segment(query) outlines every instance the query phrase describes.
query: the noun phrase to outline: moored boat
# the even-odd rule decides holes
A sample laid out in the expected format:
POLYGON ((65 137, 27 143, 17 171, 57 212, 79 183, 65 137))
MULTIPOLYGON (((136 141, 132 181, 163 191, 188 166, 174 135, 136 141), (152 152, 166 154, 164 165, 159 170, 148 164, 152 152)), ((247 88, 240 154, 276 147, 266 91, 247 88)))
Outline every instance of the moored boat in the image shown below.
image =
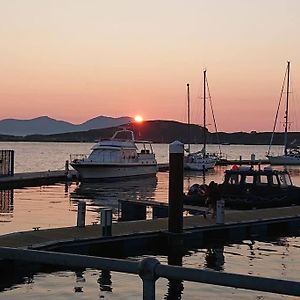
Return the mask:
POLYGON ((150 141, 135 141, 133 130, 123 129, 115 132, 111 139, 102 139, 92 147, 92 151, 88 156, 76 155, 72 155, 71 161, 71 165, 79 174, 80 179, 83 181, 113 179, 140 176, 155 175, 157 171, 157 163, 153 149, 150 141), (140 151, 137 146, 137 145, 138 143, 142 145, 140 151))
MULTIPOLYGON (((241 166, 225 171, 224 182, 219 185, 222 198, 225 200, 225 207, 233 209, 250 209, 257 208, 280 207, 294 205, 300 205, 300 187, 294 186, 287 170, 275 170, 269 167, 262 169, 254 170, 252 166, 241 166)), ((183 201, 187 204, 205 206, 205 197, 203 193, 194 188, 194 192, 189 192, 183 201)))
POLYGON ((276 127, 278 116, 279 109, 283 92, 283 87, 282 90, 281 95, 278 107, 276 113, 273 129, 273 131, 270 143, 268 152, 267 157, 271 165, 300 165, 300 150, 299 146, 293 146, 288 143, 288 131, 290 122, 289 121, 289 109, 290 103, 289 105, 290 83, 290 63, 288 60, 287 67, 284 82, 284 84, 286 80, 286 96, 285 109, 285 113, 284 120, 285 118, 284 127, 284 153, 280 155, 271 155, 270 152, 276 127))
MULTIPOLYGON (((191 138, 190 135, 190 97, 189 84, 187 84, 187 88, 188 110, 188 138, 189 142, 188 145, 187 154, 184 159, 184 168, 188 170, 199 171, 205 171, 214 168, 216 163, 218 159, 218 155, 208 153, 206 150, 207 141, 206 122, 206 88, 208 84, 206 74, 206 70, 204 70, 203 83, 204 94, 203 97, 203 147, 201 151, 191 152, 190 143, 191 138)), ((216 128, 215 118, 213 114, 214 123, 216 128)))

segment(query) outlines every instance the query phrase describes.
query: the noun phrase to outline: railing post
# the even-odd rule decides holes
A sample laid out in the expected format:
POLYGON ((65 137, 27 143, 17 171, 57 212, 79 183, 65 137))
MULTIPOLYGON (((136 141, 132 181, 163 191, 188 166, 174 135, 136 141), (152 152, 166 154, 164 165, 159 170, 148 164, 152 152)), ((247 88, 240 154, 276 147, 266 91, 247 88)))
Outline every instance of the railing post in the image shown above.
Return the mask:
POLYGON ((112 234, 112 209, 106 208, 101 210, 101 222, 102 232, 102 236, 111 236, 112 234))
POLYGON ((149 257, 144 259, 139 263, 139 275, 141 278, 143 282, 143 300, 155 300, 155 282, 157 278, 155 271, 156 266, 161 263, 157 260, 157 259, 149 257))
POLYGON ((184 144, 178 141, 175 141, 169 145, 169 162, 170 166, 169 177, 169 214, 168 231, 175 234, 182 233, 183 229, 183 166, 184 148, 184 144))
POLYGON ((10 176, 14 176, 14 165, 15 167, 14 158, 14 150, 11 150, 10 169, 10 176))
POLYGON ((82 201, 79 201, 78 203, 77 220, 77 227, 85 227, 85 223, 86 209, 86 202, 82 201))

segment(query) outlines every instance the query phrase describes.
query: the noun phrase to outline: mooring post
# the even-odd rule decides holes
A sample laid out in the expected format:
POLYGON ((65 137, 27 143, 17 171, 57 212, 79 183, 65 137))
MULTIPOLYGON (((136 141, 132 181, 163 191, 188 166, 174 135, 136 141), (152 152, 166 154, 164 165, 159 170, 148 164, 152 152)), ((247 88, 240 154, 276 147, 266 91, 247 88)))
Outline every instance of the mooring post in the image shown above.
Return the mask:
POLYGON ((102 232, 102 236, 111 236, 112 234, 112 209, 108 208, 106 208, 101 210, 101 222, 102 232))
POLYGON ((178 141, 175 141, 169 145, 169 199, 169 208, 168 229, 169 233, 173 233, 175 234, 182 233, 183 229, 183 168, 184 148, 184 144, 178 141))
POLYGON ((68 175, 69 169, 69 162, 70 161, 66 160, 65 165, 65 174, 68 175))
POLYGON ((77 227, 85 227, 85 223, 86 209, 86 202, 84 201, 79 201, 78 203, 77 220, 77 227))
POLYGON ((224 224, 225 214, 225 203, 224 199, 221 199, 216 202, 216 224, 224 224))
POLYGON ((72 174, 70 173, 69 166, 69 160, 66 160, 65 165, 65 170, 66 180, 68 181, 72 180, 72 174))
POLYGON ((155 300, 155 283, 157 279, 156 272, 155 274, 155 269, 160 263, 157 259, 149 257, 144 259, 139 263, 139 275, 143 282, 143 300, 155 300))

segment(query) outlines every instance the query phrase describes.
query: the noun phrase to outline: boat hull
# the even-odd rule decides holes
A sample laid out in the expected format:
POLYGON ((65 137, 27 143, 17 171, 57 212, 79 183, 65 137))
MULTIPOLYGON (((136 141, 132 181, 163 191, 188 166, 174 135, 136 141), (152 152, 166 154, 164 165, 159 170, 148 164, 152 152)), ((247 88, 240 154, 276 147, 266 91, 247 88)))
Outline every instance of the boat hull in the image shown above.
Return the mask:
POLYGON ((184 165, 184 167, 186 170, 199 171, 207 170, 212 169, 215 167, 216 161, 208 160, 204 160, 200 162, 186 162, 184 165))
POLYGON ((300 157, 292 156, 280 155, 282 156, 268 156, 269 161, 271 165, 300 165, 300 157))
POLYGON ((97 180, 120 179, 128 177, 146 176, 155 175, 157 171, 157 165, 121 165, 123 164, 116 165, 84 164, 70 164, 79 174, 80 180, 84 181, 97 180))

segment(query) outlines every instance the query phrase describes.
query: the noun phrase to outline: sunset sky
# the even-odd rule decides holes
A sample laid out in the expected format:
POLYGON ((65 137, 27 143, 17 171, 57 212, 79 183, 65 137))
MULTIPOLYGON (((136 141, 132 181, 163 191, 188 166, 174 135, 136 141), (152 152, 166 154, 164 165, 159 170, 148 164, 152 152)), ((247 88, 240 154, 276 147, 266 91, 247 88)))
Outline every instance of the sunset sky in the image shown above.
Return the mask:
MULTIPOLYGON (((0 0, 0 98, 1 102, 0 119, 12 118, 27 119, 44 115, 78 124, 96 116, 103 115, 116 117, 140 115, 147 120, 165 119, 186 122, 186 82, 190 83, 192 103, 192 123, 202 124, 202 106, 201 102, 203 69, 206 68, 215 114, 220 131, 271 131, 287 61, 291 60, 292 108, 300 108, 300 0, 208 0, 108 0, 0 0)), ((293 121, 291 129, 300 131, 300 125, 293 121)))

